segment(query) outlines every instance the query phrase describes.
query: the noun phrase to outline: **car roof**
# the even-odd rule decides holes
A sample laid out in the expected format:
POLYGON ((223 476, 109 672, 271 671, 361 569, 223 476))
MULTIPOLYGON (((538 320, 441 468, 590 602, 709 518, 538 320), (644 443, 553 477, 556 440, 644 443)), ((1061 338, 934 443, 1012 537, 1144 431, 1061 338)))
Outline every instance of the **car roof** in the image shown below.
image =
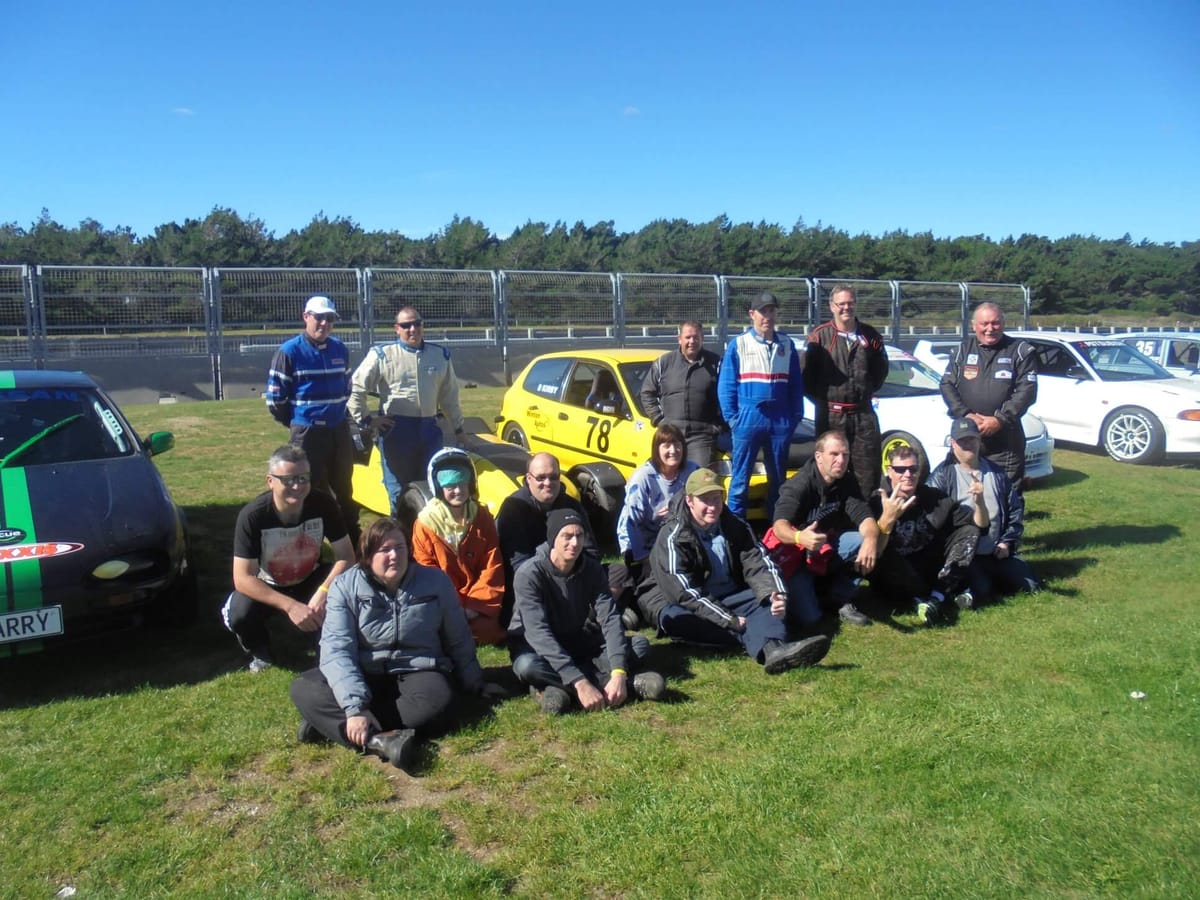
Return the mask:
POLYGON ((21 389, 78 388, 98 388, 97 383, 87 374, 77 371, 55 370, 0 370, 0 381, 12 380, 13 387, 21 389))
POLYGON ((1136 339, 1149 339, 1160 338, 1174 340, 1190 340, 1200 342, 1200 332, 1174 331, 1144 331, 1140 332, 1133 332, 1123 333, 1112 336, 1118 339, 1123 340, 1131 338, 1136 339))
POLYGON ((536 359, 568 358, 573 359, 589 359, 617 364, 654 361, 670 350, 650 348, 600 348, 595 349, 558 351, 539 355, 536 359))
POLYGON ((1016 331, 1007 333, 1010 337, 1024 339, 1033 339, 1046 340, 1064 343, 1084 342, 1095 343, 1110 342, 1108 343, 1120 342, 1120 336, 1082 332, 1036 331, 1016 331))

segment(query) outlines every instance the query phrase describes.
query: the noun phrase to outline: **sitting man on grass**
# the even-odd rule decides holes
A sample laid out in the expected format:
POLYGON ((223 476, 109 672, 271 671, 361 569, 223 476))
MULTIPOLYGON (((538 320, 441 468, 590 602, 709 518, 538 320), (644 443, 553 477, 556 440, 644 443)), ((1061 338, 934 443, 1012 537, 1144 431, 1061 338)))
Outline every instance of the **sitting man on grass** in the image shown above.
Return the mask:
POLYGON ((880 555, 871 581, 873 589, 902 607, 911 605, 925 625, 933 625, 944 618, 949 596, 959 608, 967 607, 969 595, 964 596, 968 567, 974 555, 980 532, 990 525, 981 482, 974 480, 967 490, 973 502, 967 507, 936 488, 919 484, 920 462, 913 448, 900 444, 889 451, 886 484, 871 500, 880 533, 880 555))
POLYGON ((630 685, 628 673, 648 653, 649 641, 642 635, 627 638, 602 564, 584 551, 587 532, 583 518, 573 509, 557 509, 548 515, 545 541, 531 559, 517 570, 514 587, 515 603, 509 630, 509 647, 515 674, 530 690, 546 714, 557 715, 567 712, 575 699, 585 711, 621 706, 630 691, 642 700, 660 700, 665 693, 665 680, 657 672, 645 671, 635 674, 630 685))
POLYGON ((767 674, 777 674, 798 667, 815 665, 830 649, 829 637, 820 635, 789 642, 785 622, 787 595, 782 576, 747 523, 724 507, 724 490, 718 475, 710 469, 698 469, 688 477, 684 491, 673 498, 666 524, 660 529, 650 559, 658 589, 639 598, 644 617, 658 627, 658 633, 677 641, 704 646, 739 647, 763 666, 767 674))
POLYGON ((975 500, 972 490, 976 483, 981 484, 990 524, 980 537, 968 574, 970 590, 959 595, 962 608, 971 608, 996 596, 1024 591, 1037 592, 1041 587, 1029 564, 1017 555, 1023 534, 1024 500, 1022 494, 999 466, 980 455, 981 439, 979 428, 973 420, 965 417, 954 420, 951 430, 951 452, 930 476, 928 483, 973 510, 975 500))
POLYGON ((299 631, 310 634, 315 645, 324 620, 328 589, 335 577, 355 563, 355 552, 337 501, 325 491, 312 491, 310 467, 304 450, 291 444, 278 448, 268 460, 267 490, 248 503, 239 514, 234 533, 233 588, 222 609, 223 621, 251 658, 249 667, 254 673, 268 668, 272 663, 267 626, 268 617, 282 613, 299 631), (320 562, 322 543, 328 538, 336 558, 332 564, 320 562))

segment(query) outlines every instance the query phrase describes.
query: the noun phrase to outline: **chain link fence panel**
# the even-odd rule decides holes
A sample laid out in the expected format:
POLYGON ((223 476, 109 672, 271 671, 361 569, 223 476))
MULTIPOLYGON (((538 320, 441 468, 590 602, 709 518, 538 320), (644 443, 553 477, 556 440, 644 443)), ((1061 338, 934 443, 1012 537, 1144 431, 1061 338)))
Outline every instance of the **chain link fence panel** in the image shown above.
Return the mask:
POLYGON ((508 342, 517 343, 547 339, 575 341, 584 340, 612 341, 616 339, 615 282, 611 274, 546 271, 505 271, 500 272, 500 288, 508 342))
POLYGON ((426 339, 440 343, 496 346, 500 338, 496 320, 496 274, 489 270, 457 270, 372 268, 364 271, 370 320, 365 327, 371 343, 396 340, 392 325, 399 309, 411 305, 421 314, 426 339))
POLYGON ((843 284, 855 290, 857 301, 856 314, 859 319, 873 326, 889 341, 895 341, 895 293, 892 281, 840 278, 836 279, 813 279, 816 326, 831 319, 830 298, 834 290, 843 284))
POLYGON ((27 267, 19 265, 0 265, 0 359, 4 367, 25 368, 35 366, 33 346, 34 324, 32 320, 33 308, 26 293, 28 282, 27 267))
POLYGON ((45 332, 43 345, 47 365, 79 359, 181 356, 206 356, 208 352, 208 315, 203 282, 203 268, 98 267, 38 266, 39 296, 45 332))
POLYGON ((942 335, 961 337, 961 330, 965 300, 965 288, 960 284, 939 282, 897 281, 899 308, 899 327, 901 336, 942 335))
POLYGON ((258 352, 265 344, 272 349, 303 329, 303 310, 308 299, 316 294, 331 298, 339 314, 335 335, 347 345, 357 348, 360 343, 360 272, 356 269, 219 268, 213 270, 214 303, 219 317, 222 351, 236 353, 258 352))
POLYGON ((1021 284, 967 283, 967 308, 964 326, 969 330, 970 319, 975 308, 981 303, 988 302, 996 304, 1004 314, 1006 330, 1018 330, 1028 327, 1027 316, 1027 291, 1021 284))
POLYGON ((753 299, 765 291, 774 294, 779 302, 777 326, 787 333, 802 337, 813 325, 813 285, 809 279, 791 277, 737 276, 722 276, 729 332, 736 333, 748 325, 748 312, 753 299))
POLYGON ((663 274, 630 273, 616 275, 623 331, 626 340, 660 342, 677 334, 679 325, 686 320, 700 321, 706 333, 719 328, 722 320, 719 279, 715 276, 681 274, 677 275, 663 274))

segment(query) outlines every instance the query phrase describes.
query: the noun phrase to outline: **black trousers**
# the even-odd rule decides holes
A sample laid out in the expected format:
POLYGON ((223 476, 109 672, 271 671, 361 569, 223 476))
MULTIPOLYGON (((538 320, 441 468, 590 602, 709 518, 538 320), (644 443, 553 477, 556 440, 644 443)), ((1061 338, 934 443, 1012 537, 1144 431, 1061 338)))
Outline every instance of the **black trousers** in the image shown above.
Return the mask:
POLYGON ((348 420, 334 426, 312 426, 293 424, 290 429, 289 443, 302 448, 309 459, 313 488, 324 491, 335 497, 341 510, 346 529, 356 550, 359 542, 358 506, 354 502, 352 496, 352 480, 354 460, 354 449, 348 420))
MULTIPOLYGON (((438 671, 419 671, 385 675, 367 675, 366 680, 371 696, 369 708, 385 731, 401 728, 412 728, 424 737, 443 730, 454 702, 455 692, 448 676, 438 671)), ((300 715, 330 741, 358 750, 345 736, 346 714, 338 704, 328 683, 318 667, 300 674, 291 683, 290 696, 300 715)))
MULTIPOLYGON (((231 592, 222 608, 222 618, 225 625, 235 636, 244 650, 253 657, 272 661, 267 623, 271 616, 283 615, 276 608, 255 600, 235 590, 231 592)), ((331 563, 319 564, 312 574, 299 584, 284 588, 276 588, 279 592, 306 605, 332 569, 331 563)), ((320 631, 311 632, 314 643, 319 639, 320 631)))

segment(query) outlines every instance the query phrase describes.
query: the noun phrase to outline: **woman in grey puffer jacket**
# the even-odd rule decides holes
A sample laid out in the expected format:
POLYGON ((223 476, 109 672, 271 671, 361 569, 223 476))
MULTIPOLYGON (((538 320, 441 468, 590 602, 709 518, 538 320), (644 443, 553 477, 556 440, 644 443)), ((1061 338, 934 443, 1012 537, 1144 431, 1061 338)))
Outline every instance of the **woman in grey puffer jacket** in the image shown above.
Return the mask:
POLYGON ((291 696, 302 717, 299 739, 303 742, 325 739, 381 756, 402 769, 411 767, 417 733, 433 730, 444 721, 455 700, 452 676, 462 689, 476 694, 484 688, 483 673, 475 655, 475 645, 453 585, 442 571, 411 563, 403 526, 396 519, 382 518, 372 523, 362 534, 360 562, 337 579, 330 589, 322 635, 319 667, 299 675, 292 683, 291 696))

